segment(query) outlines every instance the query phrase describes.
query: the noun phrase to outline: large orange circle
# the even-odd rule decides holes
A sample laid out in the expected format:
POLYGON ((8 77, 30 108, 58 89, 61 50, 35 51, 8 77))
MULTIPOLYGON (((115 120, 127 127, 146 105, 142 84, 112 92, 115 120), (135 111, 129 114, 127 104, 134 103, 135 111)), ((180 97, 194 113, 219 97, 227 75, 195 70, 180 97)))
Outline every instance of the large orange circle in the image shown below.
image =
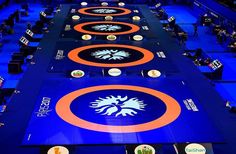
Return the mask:
POLYGON ((131 12, 129 9, 116 7, 107 7, 103 6, 105 7, 90 7, 79 9, 78 12, 82 14, 93 16, 120 16, 130 14, 131 12), (92 9, 100 9, 98 8, 114 9, 118 9, 123 11, 125 12, 113 14, 99 14, 86 12, 87 10, 92 9))
POLYGON ((68 58, 73 61, 77 63, 78 63, 91 66, 104 67, 126 67, 140 65, 146 63, 150 61, 154 58, 154 54, 151 52, 145 49, 139 47, 127 45, 113 44, 101 44, 97 45, 93 45, 85 46, 78 48, 77 48, 73 50, 68 53, 68 58), (144 57, 142 59, 132 62, 117 64, 116 64, 98 63, 89 61, 82 59, 78 56, 79 53, 87 49, 95 48, 99 48, 100 47, 118 47, 132 49, 139 52, 143 53, 144 57))
POLYGON ((140 27, 136 25, 128 23, 122 22, 106 21, 98 21, 94 22, 87 22, 79 24, 75 26, 74 25, 74 30, 75 30, 82 33, 97 35, 112 35, 110 34, 117 35, 122 35, 134 33, 140 30, 140 27), (84 26, 90 25, 91 24, 118 24, 125 25, 131 27, 131 29, 127 31, 119 32, 94 32, 83 29, 84 26))
POLYGON ((60 118, 69 123, 72 125, 82 128, 90 130, 102 132, 119 133, 124 133, 141 132, 156 129, 167 125, 171 123, 176 120, 179 116, 181 112, 181 108, 177 101, 175 99, 168 95, 159 91, 154 90, 149 88, 136 86, 126 85, 101 85, 103 86, 98 86, 90 87, 78 90, 77 90, 66 95, 59 100, 56 105, 56 111, 60 118), (70 108, 70 106, 73 100, 80 96, 91 92, 105 90, 115 90, 113 89, 122 90, 131 90, 146 93, 150 95, 152 95, 163 101, 163 102, 166 106, 166 111, 161 117, 149 122, 141 124, 124 126, 119 126, 107 125, 99 124, 87 121, 80 118, 73 114, 70 108))

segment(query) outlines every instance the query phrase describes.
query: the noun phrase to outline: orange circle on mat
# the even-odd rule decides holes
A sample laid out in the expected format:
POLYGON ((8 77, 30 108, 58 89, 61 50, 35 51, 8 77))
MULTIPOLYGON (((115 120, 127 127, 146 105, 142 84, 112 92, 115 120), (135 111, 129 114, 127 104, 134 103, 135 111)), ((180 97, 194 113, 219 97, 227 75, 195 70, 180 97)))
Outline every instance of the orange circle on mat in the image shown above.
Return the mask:
POLYGON ((79 9, 78 12, 82 14, 93 16, 120 16, 130 14, 131 12, 129 9, 116 7, 107 7, 103 6, 105 7, 90 7, 79 9), (120 13, 108 14, 99 14, 86 12, 87 10, 94 9, 101 9, 99 8, 104 9, 104 8, 107 9, 116 9, 124 11, 125 12, 120 13))
POLYGON ((79 24, 75 26, 74 25, 74 30, 75 30, 82 33, 97 35, 111 35, 109 34, 117 35, 121 35, 134 33, 140 30, 140 27, 136 25, 128 23, 122 22, 105 21, 104 21, 98 21, 94 22, 87 22, 79 24), (91 24, 118 24, 128 26, 131 28, 130 30, 121 32, 96 32, 85 30, 83 27, 91 24))
POLYGON ((56 105, 56 111, 60 118, 69 123, 72 125, 82 128, 90 130, 102 132, 119 133, 124 133, 141 132, 156 129, 167 125, 171 123, 176 120, 179 116, 181 112, 181 108, 177 101, 175 99, 168 95, 159 91, 154 90, 149 88, 136 86, 126 85, 101 85, 103 86, 98 86, 90 87, 78 90, 77 90, 66 95, 59 100, 56 105), (155 97, 163 101, 163 102, 166 106, 166 112, 160 117, 152 121, 145 123, 133 125, 123 126, 118 126, 99 124, 92 122, 87 121, 78 117, 71 111, 70 106, 75 99, 85 94, 97 91, 106 90, 115 90, 113 89, 120 90, 129 90, 141 92, 146 93, 155 97))
POLYGON ((78 48, 77 48, 73 50, 68 53, 68 58, 73 61, 77 63, 78 63, 91 66, 102 67, 126 67, 140 65, 146 63, 150 61, 154 58, 154 54, 148 50, 139 47, 127 45, 113 44, 100 44, 98 45, 93 45, 85 46, 78 48), (142 59, 132 62, 116 64, 114 64, 100 63, 88 61, 79 57, 78 54, 83 51, 88 49, 95 48, 99 48, 101 47, 116 47, 132 49, 138 52, 141 52, 144 56, 142 59))

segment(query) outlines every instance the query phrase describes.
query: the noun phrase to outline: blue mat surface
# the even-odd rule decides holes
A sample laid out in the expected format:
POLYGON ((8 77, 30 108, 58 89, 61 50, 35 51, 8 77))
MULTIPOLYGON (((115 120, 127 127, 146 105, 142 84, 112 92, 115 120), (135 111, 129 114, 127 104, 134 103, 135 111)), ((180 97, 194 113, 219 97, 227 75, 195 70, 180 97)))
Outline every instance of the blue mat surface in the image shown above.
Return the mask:
POLYGON ((176 80, 170 80, 166 78, 158 79, 120 77, 116 79, 114 78, 85 77, 80 79, 47 80, 43 84, 23 143, 26 145, 54 145, 77 144, 130 144, 153 143, 169 143, 192 142, 221 142, 223 141, 218 133, 209 120, 201 105, 191 92, 189 88, 180 81, 176 80))

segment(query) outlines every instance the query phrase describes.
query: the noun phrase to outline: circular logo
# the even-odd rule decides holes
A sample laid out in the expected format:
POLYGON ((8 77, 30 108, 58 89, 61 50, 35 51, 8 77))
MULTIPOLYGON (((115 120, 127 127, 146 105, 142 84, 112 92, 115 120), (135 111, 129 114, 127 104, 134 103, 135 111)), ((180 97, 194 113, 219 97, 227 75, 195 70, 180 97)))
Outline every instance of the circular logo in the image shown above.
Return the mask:
POLYGON ((73 61, 77 63, 91 66, 102 67, 126 67, 139 65, 144 64, 150 61, 154 58, 154 54, 152 52, 142 48, 134 46, 115 44, 101 44, 97 45, 94 45, 84 46, 73 50, 68 53, 68 58, 73 61))
POLYGON ((90 7, 79 9, 79 11, 78 12, 82 14, 93 16, 118 16, 127 15, 131 13, 131 11, 130 10, 125 8, 113 7, 104 6, 102 7, 90 7))
POLYGON ((75 78, 80 78, 84 76, 85 75, 84 71, 80 70, 75 70, 71 72, 71 76, 75 78))
POLYGON ((80 16, 76 15, 72 16, 72 19, 75 20, 79 20, 80 18, 80 16))
POLYGON ((117 68, 113 68, 108 70, 108 74, 111 76, 120 76, 122 72, 121 71, 121 70, 117 68))
POLYGON ((143 36, 141 35, 134 35, 133 38, 135 41, 139 41, 143 40, 143 36))
POLYGON ((157 78, 161 76, 161 72, 157 70, 152 70, 148 71, 148 76, 153 78, 157 78))
POLYGON ((117 4, 121 7, 125 6, 125 3, 124 2, 120 2, 117 4))
POLYGON ((206 154, 206 150, 204 146, 200 144, 194 143, 190 144, 185 147, 185 152, 188 154, 206 154))
MULTIPOLYGON (((96 131, 102 132, 119 133, 124 133, 141 132, 155 129, 166 126, 176 120, 179 116, 181 112, 181 107, 175 99, 168 95, 159 91, 154 90, 149 88, 136 86, 126 85, 105 85, 99 86, 90 87, 74 91, 66 95, 59 100, 56 105, 56 111, 59 117, 68 123, 75 126, 86 129, 96 131), (74 100, 85 95, 94 92, 103 91, 105 90, 127 90, 139 92, 147 94, 152 96, 162 101, 165 105, 166 110, 165 110, 164 114, 157 118, 151 121, 138 124, 120 126, 101 124, 87 120, 81 118, 75 115, 71 110, 71 105, 74 100)), ((145 105, 141 102, 140 102, 141 110, 145 105)), ((97 101, 92 103, 92 107, 96 106, 97 101)), ((117 113, 116 117, 117 116, 123 113, 117 113)), ((119 99, 124 99, 120 97, 122 96, 118 96, 119 99)), ((111 115, 108 112, 107 115, 111 115)), ((104 110, 101 107, 99 108, 104 110)))
POLYGON ((69 150, 65 147, 61 146, 55 146, 51 148, 50 148, 47 153, 48 154, 69 154, 69 150))
POLYGON ((81 6, 87 6, 89 4, 86 2, 81 2, 81 6))
POLYGON ((92 36, 88 34, 84 34, 86 35, 82 35, 82 39, 85 40, 91 40, 92 38, 92 36))
POLYGON ((108 3, 106 2, 102 2, 101 5, 104 6, 108 6, 108 3))
POLYGON ((108 35, 107 38, 107 40, 112 41, 116 40, 118 38, 114 35, 108 35))
POLYGON ((134 16, 132 17, 133 21, 139 21, 141 18, 138 16, 134 16))
POLYGON ((139 26, 136 25, 123 22, 105 21, 99 21, 95 22, 87 22, 79 24, 74 27, 74 30, 78 31, 78 32, 90 34, 97 35, 122 35, 134 33, 140 30, 139 26))
POLYGON ((107 21, 112 21, 113 19, 113 17, 111 16, 106 16, 105 19, 107 21))
POLYGON ((155 154, 155 150, 152 146, 148 145, 140 145, 136 147, 134 152, 136 153, 134 154, 155 154))

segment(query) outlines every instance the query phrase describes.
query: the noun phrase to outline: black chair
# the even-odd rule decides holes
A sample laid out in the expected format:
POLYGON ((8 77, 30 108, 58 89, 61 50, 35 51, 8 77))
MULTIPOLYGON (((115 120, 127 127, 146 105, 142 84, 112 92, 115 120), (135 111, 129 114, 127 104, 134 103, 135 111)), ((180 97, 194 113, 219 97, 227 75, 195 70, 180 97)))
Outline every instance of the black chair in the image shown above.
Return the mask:
POLYGON ((4 94, 2 89, 0 89, 0 105, 4 105, 6 102, 4 94))
POLYGON ((52 15, 47 15, 45 12, 41 11, 40 14, 40 19, 43 23, 47 23, 52 20, 54 16, 52 15))
POLYGON ((22 72, 21 63, 19 62, 14 61, 10 61, 8 64, 8 73, 11 74, 18 74, 22 72))
POLYGON ((13 53, 11 57, 12 57, 12 60, 17 60, 24 61, 24 54, 20 52, 16 53, 13 53))

